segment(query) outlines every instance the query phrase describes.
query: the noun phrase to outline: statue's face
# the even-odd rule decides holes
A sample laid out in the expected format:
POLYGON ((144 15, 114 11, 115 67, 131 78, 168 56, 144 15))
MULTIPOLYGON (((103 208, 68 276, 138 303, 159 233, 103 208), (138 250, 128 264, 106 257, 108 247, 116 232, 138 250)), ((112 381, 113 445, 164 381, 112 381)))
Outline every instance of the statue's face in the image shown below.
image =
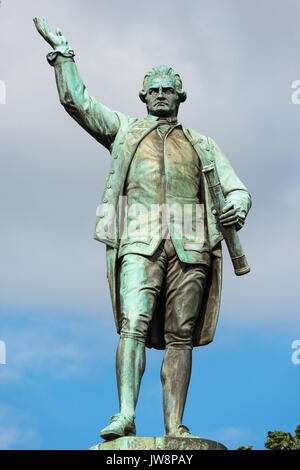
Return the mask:
POLYGON ((177 117, 178 108, 180 103, 179 97, 176 91, 174 81, 171 77, 155 76, 148 80, 147 85, 145 100, 149 114, 154 116, 163 117, 177 117))

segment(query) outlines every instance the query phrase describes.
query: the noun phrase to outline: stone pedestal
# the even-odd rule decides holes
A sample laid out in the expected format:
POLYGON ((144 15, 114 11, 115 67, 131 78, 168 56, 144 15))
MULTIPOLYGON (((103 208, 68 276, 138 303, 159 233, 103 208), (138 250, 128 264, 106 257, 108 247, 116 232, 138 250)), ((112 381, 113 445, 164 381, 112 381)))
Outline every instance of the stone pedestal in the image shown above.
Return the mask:
POLYGON ((183 438, 161 437, 134 437, 128 436, 101 443, 90 448, 89 450, 105 450, 109 451, 126 450, 132 451, 137 450, 160 450, 167 451, 174 450, 185 451, 189 450, 193 451, 204 450, 227 450, 227 448, 222 444, 218 442, 200 438, 183 438))

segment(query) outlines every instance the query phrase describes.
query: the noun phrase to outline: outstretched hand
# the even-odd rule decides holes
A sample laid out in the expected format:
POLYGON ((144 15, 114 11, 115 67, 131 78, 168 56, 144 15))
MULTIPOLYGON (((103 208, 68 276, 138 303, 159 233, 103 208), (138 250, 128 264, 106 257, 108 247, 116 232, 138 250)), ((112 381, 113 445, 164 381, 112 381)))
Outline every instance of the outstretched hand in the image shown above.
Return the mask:
POLYGON ((53 48, 54 49, 56 49, 62 46, 67 46, 68 42, 66 38, 64 37, 60 28, 56 28, 56 34, 52 33, 49 28, 46 18, 41 19, 37 17, 36 16, 33 20, 37 30, 41 35, 53 48))

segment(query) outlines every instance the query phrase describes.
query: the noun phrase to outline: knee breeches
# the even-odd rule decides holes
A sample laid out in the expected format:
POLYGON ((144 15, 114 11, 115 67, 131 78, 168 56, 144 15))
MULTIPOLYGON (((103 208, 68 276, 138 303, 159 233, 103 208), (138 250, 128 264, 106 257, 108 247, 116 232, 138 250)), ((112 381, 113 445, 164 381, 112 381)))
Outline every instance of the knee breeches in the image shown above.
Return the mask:
POLYGON ((154 254, 150 256, 129 253, 122 257, 120 269, 120 303, 122 319, 121 337, 130 337, 145 342, 148 330, 157 302, 158 297, 162 292, 165 307, 164 332, 165 343, 167 348, 192 349, 192 343, 194 328, 199 315, 207 274, 208 266, 201 264, 187 264, 180 261, 173 246, 171 239, 165 239, 154 254))

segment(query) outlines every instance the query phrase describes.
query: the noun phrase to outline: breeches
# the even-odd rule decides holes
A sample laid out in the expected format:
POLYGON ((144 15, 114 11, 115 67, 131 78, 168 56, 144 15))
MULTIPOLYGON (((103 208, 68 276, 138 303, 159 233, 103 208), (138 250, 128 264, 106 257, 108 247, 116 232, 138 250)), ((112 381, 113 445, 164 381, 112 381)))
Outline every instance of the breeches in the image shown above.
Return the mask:
POLYGON ((120 270, 120 287, 121 327, 121 337, 129 337, 145 342, 148 330, 159 295, 162 294, 165 315, 164 324, 164 335, 166 348, 192 349, 194 327, 198 318, 206 281, 208 266, 201 264, 187 264, 180 261, 177 255, 171 239, 164 239, 152 257, 130 253, 122 256, 120 270))

